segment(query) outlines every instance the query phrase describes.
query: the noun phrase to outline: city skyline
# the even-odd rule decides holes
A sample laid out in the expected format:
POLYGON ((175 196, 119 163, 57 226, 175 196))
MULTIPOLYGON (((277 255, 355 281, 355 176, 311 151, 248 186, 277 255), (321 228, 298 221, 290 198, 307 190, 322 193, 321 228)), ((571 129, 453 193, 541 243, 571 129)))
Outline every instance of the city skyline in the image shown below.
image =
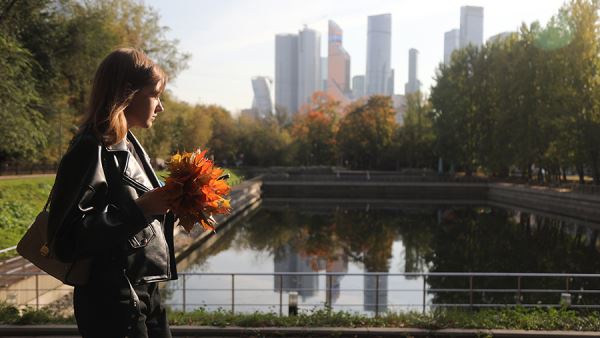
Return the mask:
MULTIPOLYGON (((250 107, 253 99, 253 91, 249 80, 255 76, 265 76, 275 78, 275 35, 282 33, 296 33, 305 25, 326 37, 329 19, 334 21, 344 30, 344 48, 352 58, 350 78, 365 74, 366 66, 367 26, 368 16, 386 13, 392 14, 392 47, 391 68, 395 69, 394 80, 397 94, 403 94, 403 86, 408 80, 408 49, 413 48, 419 50, 419 73, 417 77, 422 83, 422 91, 429 92, 436 67, 444 60, 444 33, 460 26, 460 7, 465 6, 480 6, 485 8, 484 41, 494 35, 517 30, 523 21, 528 24, 536 20, 545 24, 551 16, 556 14, 563 2, 558 0, 522 2, 510 1, 499 3, 492 1, 424 1, 416 3, 401 1, 347 1, 342 8, 337 2, 324 1, 308 6, 299 1, 260 1, 256 2, 232 1, 225 4, 211 4, 210 9, 203 1, 191 3, 161 0, 149 0, 145 2, 156 9, 161 16, 161 24, 172 28, 167 37, 179 39, 181 50, 191 53, 190 67, 182 72, 168 87, 176 97, 191 103, 220 104, 234 113, 250 107)), ((326 57, 328 39, 321 38, 321 56, 326 57)))

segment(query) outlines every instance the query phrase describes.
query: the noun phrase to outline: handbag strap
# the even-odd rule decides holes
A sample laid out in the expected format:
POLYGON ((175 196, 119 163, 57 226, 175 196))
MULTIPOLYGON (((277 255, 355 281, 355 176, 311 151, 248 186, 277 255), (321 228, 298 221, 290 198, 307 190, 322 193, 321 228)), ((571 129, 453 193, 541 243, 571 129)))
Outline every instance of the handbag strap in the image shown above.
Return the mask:
POLYGON ((49 211, 48 210, 48 206, 50 205, 50 203, 54 190, 55 184, 54 183, 49 194, 46 202, 44 206, 42 211, 45 212, 49 211))

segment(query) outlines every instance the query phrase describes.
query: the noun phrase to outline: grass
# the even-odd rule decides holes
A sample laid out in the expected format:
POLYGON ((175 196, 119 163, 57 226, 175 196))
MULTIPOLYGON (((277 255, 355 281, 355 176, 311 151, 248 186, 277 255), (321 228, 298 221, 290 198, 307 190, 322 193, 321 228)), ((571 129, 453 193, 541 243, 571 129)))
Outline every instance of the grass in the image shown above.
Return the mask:
POLYGON ((0 180, 0 249, 14 246, 22 236, 38 214, 42 209, 46 201, 54 180, 54 176, 36 177, 12 179, 4 179, 0 180))
MULTIPOLYGON (((487 309, 478 311, 460 310, 441 310, 428 314, 412 312, 404 313, 391 313, 375 318, 353 313, 318 310, 302 312, 297 316, 290 317, 286 316, 280 317, 274 313, 233 314, 224 310, 211 312, 201 309, 191 312, 170 311, 168 317, 171 325, 215 326, 222 327, 230 326, 251 327, 345 327, 349 328, 364 327, 404 327, 428 329, 460 328, 465 329, 512 329, 535 330, 586 331, 600 331, 600 314, 596 312, 579 312, 565 308, 559 309, 536 308, 532 309, 518 308, 504 308, 502 309, 487 309)), ((21 313, 13 306, 0 303, 0 324, 74 324, 74 318, 57 315, 47 310, 35 310, 27 309, 21 313)))

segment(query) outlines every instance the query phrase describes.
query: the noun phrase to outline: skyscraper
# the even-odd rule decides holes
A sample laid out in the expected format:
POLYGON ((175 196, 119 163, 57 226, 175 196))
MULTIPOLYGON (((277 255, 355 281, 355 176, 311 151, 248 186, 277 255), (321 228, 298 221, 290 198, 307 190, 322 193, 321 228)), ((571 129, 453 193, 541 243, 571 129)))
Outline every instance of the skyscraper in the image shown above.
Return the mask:
POLYGON ((253 103, 252 108, 255 112, 257 117, 263 118, 275 114, 272 92, 272 79, 268 77, 261 76, 257 76, 252 78, 252 84, 254 95, 253 103))
POLYGON ((459 47, 462 48, 466 47, 470 44, 477 46, 481 46, 483 43, 483 24, 484 16, 483 7, 469 6, 461 6, 460 29, 459 47))
POLYGON ((277 34, 275 41, 275 101, 276 107, 280 107, 284 109, 290 114, 295 113, 298 109, 298 72, 299 68, 298 61, 298 36, 294 34, 277 34))
POLYGON ((306 27, 298 34, 298 109, 305 104, 309 103, 314 92, 321 90, 322 85, 320 67, 321 63, 320 48, 320 34, 316 31, 306 27))
POLYGON ((324 92, 325 91, 327 90, 328 68, 328 58, 326 57, 321 57, 321 64, 320 68, 321 76, 320 75, 322 86, 321 84, 321 88, 324 92))
POLYGON ((358 99, 365 96, 366 91, 365 90, 365 76, 363 75, 357 75, 353 77, 352 78, 352 93, 353 99, 358 99))
POLYGON ((459 48, 460 33, 459 29, 453 29, 444 33, 444 64, 449 64, 451 60, 451 56, 453 51, 459 48))
POLYGON ((334 21, 330 20, 329 22, 328 35, 328 64, 327 93, 335 100, 340 102, 344 105, 349 102, 350 88, 350 56, 343 47, 342 43, 343 37, 343 31, 334 21))
POLYGON ((405 86, 405 95, 416 92, 421 90, 421 82, 417 79, 418 73, 418 57, 419 53, 417 49, 411 48, 409 51, 409 58, 408 77, 408 81, 405 86))
POLYGON ((393 95, 393 73, 391 67, 391 14, 383 14, 368 17, 367 52, 366 81, 366 95, 373 95, 378 94, 389 95, 393 95))

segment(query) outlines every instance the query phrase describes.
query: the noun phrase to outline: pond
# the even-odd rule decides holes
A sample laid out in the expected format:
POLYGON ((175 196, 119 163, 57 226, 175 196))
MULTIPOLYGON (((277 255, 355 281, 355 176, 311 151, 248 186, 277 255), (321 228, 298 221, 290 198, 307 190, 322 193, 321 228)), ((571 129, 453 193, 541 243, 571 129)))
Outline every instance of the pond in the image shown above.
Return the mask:
MULTIPOLYGON (((374 311, 421 310, 424 298, 426 305, 468 303, 465 293, 423 293, 424 282, 432 289, 468 288, 469 281, 463 277, 431 277, 426 281, 420 276, 376 275, 360 275, 367 272, 403 273, 408 272, 484 272, 595 273, 600 270, 600 242, 596 228, 571 223, 557 218, 531 214, 506 208, 483 206, 423 206, 386 210, 331 207, 311 211, 293 205, 276 208, 262 207, 257 212, 220 233, 217 241, 180 267, 180 271, 195 273, 225 273, 221 275, 190 275, 185 277, 185 295, 186 311, 201 307, 213 310, 219 308, 230 310, 234 298, 236 311, 251 312, 259 310, 278 312, 280 299, 286 307, 289 291, 298 291, 300 309, 321 308, 329 296, 331 306, 336 310, 370 313, 374 311), (281 272, 311 273, 316 272, 333 272, 341 274, 329 277, 313 275, 275 276, 270 274, 281 272), (230 273, 265 273, 265 275, 236 275, 233 282, 230 273), (232 281, 236 290, 233 297, 231 291, 232 281)), ((183 283, 181 279, 167 285, 166 302, 178 310, 183 306, 183 283)), ((503 277, 491 279, 476 278, 477 288, 516 288, 515 278, 503 277)), ((523 288, 564 288, 564 280, 532 278, 519 282, 523 288)), ((475 294, 475 303, 514 302, 514 293, 484 293, 475 294)), ((556 295, 526 294, 521 296, 521 301, 557 304, 556 295)), ((571 288, 599 288, 594 280, 570 280, 571 288)), ((573 299, 580 303, 599 302, 593 294, 573 299)))

